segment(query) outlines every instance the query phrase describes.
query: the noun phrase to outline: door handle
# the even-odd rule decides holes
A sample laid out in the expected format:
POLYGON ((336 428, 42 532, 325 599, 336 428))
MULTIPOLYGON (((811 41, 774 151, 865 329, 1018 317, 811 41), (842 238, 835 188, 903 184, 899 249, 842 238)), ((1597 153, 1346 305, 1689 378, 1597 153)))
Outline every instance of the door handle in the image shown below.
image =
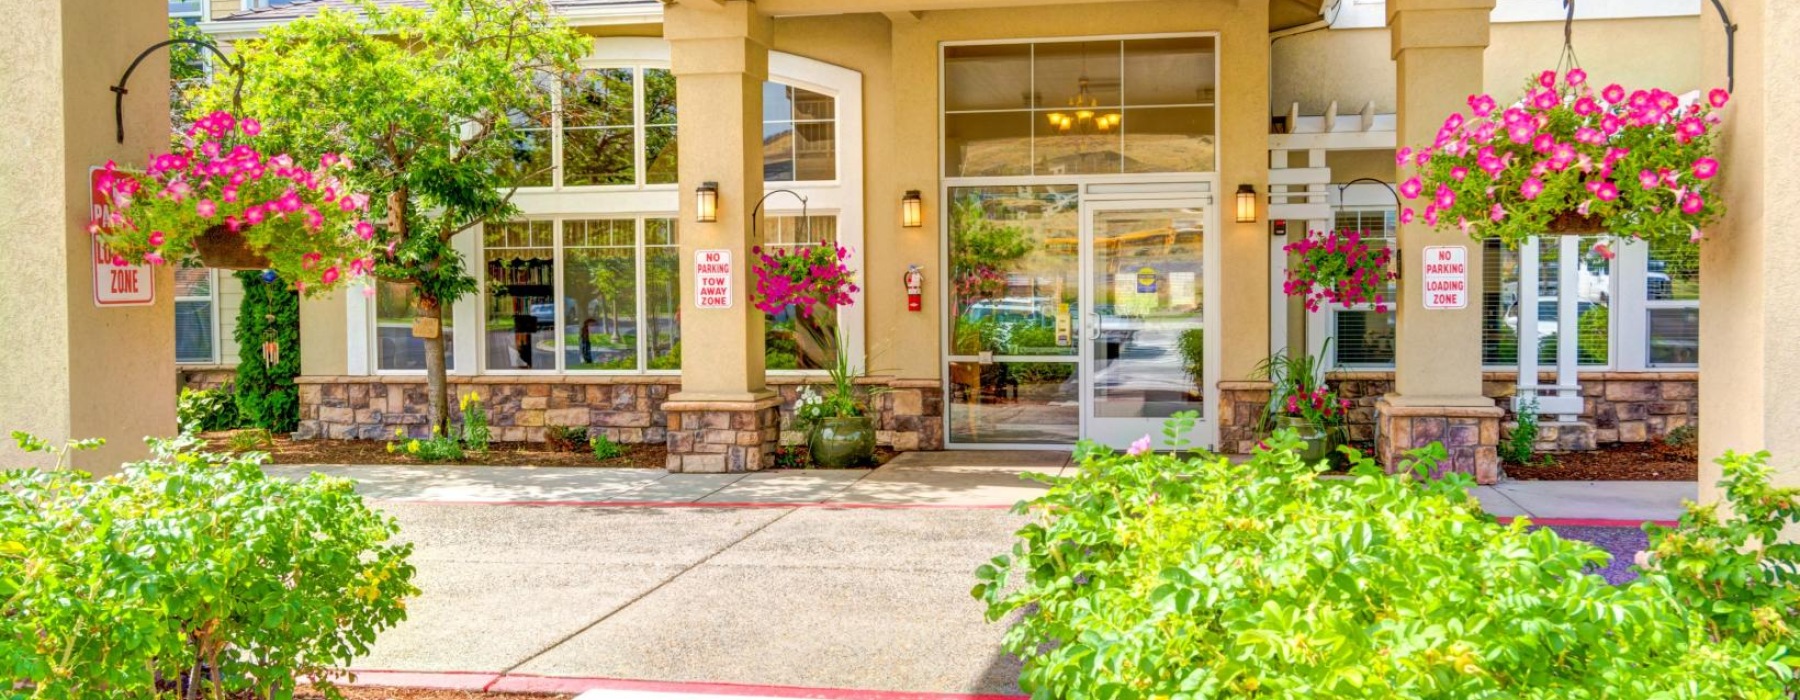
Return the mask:
POLYGON ((1093 341, 1097 340, 1101 337, 1100 316, 1097 312, 1089 312, 1088 316, 1090 320, 1088 332, 1088 340, 1093 341))

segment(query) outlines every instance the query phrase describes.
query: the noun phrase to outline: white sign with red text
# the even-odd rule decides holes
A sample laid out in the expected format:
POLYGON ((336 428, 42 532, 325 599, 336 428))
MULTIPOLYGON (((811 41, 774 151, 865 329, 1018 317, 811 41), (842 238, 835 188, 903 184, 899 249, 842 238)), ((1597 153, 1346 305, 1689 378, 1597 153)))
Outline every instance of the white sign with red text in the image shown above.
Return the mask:
POLYGON ((695 255, 695 267, 696 307, 702 309, 727 309, 733 307, 731 250, 696 250, 695 255))
POLYGON ((1424 258, 1422 279, 1423 283, 1424 309, 1465 309, 1468 305, 1469 287, 1468 256, 1466 246, 1428 246, 1423 249, 1424 258))
MULTIPOLYGON (((113 265, 115 254, 104 245, 97 234, 90 235, 94 285, 94 300, 98 307, 153 305, 155 297, 153 268, 150 264, 113 265)), ((104 169, 96 167, 90 169, 90 200, 92 221, 104 222, 111 212, 111 204, 99 190, 99 178, 104 169)))

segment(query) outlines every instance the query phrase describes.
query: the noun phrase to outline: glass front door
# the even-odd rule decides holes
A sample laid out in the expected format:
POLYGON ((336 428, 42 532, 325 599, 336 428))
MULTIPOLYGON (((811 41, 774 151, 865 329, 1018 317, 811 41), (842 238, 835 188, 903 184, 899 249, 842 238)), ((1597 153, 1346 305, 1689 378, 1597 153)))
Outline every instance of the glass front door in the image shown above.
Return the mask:
POLYGON ((1007 185, 950 188, 945 284, 947 301, 946 434, 951 446, 1068 446, 1084 436, 1122 449, 1147 433, 1160 445, 1162 422, 1177 411, 1199 411, 1203 423, 1189 438, 1196 447, 1212 445, 1207 366, 1206 305, 1208 206, 1206 199, 1110 200, 1084 201, 1076 185, 1007 185))

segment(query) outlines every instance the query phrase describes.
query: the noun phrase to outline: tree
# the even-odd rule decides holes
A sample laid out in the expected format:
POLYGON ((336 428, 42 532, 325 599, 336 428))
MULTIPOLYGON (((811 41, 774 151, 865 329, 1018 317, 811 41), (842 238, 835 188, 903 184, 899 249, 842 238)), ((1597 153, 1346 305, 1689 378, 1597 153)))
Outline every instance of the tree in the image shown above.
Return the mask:
MULTIPOLYGON (((428 0, 420 7, 379 8, 366 0, 358 13, 329 10, 266 30, 262 38, 241 43, 237 52, 244 64, 243 110, 270 124, 270 133, 293 153, 340 153, 355 162, 354 184, 371 195, 388 221, 382 234, 389 254, 377 263, 379 278, 411 284, 424 317, 442 326, 445 307, 478 287, 450 243, 452 237, 481 223, 503 220, 517 213, 510 200, 517 187, 549 173, 547 149, 552 103, 549 87, 568 83, 588 43, 551 12, 546 0, 428 0)), ((449 435, 445 342, 441 333, 425 339, 432 422, 449 435)), ((231 86, 222 82, 207 87, 203 104, 215 107, 230 102, 231 86)))

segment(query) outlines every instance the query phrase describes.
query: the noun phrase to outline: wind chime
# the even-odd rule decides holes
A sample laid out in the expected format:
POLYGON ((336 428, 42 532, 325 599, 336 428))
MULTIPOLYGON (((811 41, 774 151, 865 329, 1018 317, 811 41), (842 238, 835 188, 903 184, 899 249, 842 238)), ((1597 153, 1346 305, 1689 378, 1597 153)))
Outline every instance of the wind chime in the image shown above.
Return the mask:
MULTIPOLYGON (((275 326, 277 320, 275 315, 266 313, 264 317, 263 342, 261 346, 261 354, 266 368, 272 368, 280 362, 280 345, 275 326)), ((262 278, 266 283, 273 283, 276 278, 274 270, 268 270, 263 273, 262 278)))

